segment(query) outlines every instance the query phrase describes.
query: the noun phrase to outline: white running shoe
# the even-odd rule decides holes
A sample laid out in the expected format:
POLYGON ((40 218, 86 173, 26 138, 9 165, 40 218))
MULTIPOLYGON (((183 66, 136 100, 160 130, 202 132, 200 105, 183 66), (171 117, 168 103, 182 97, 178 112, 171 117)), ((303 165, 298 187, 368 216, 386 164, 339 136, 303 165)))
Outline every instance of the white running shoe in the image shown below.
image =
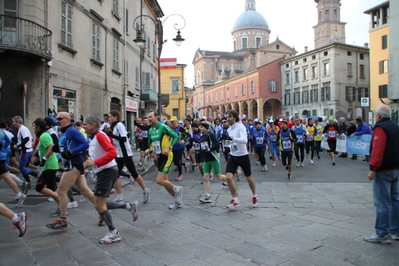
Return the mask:
POLYGON ((296 166, 297 167, 301 166, 300 165, 300 162, 298 160, 296 166))
POLYGON ((118 203, 124 203, 125 201, 123 197, 121 196, 116 196, 113 201, 113 202, 118 203))
POLYGON ((119 233, 119 232, 114 233, 110 232, 108 232, 106 236, 99 240, 99 243, 102 244, 110 244, 112 243, 121 241, 122 239, 119 233))
POLYGON ((313 165, 314 165, 314 164, 313 160, 310 160, 310 164, 313 165))
POLYGON ((267 165, 264 165, 261 171, 264 172, 268 171, 268 169, 267 165))
POLYGON ((73 202, 69 202, 67 206, 68 209, 75 208, 79 207, 78 206, 78 205, 77 201, 71 201, 73 202))
POLYGON ((277 166, 276 165, 276 162, 274 162, 272 166, 273 167, 277 166))
POLYGON ((304 162, 301 162, 301 167, 304 167, 304 162))

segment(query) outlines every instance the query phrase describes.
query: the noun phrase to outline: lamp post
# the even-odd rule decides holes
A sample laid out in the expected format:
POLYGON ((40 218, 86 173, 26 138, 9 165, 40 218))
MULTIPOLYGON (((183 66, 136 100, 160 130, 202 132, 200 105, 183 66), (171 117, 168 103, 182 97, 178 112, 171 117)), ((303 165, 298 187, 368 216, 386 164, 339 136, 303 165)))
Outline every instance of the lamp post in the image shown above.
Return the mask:
POLYGON ((148 18, 154 23, 155 27, 155 41, 158 41, 158 56, 157 61, 158 83, 158 89, 157 93, 158 103, 158 114, 161 114, 161 75, 160 62, 163 43, 167 41, 163 41, 163 24, 169 17, 176 16, 180 17, 183 21, 181 28, 178 23, 174 23, 174 27, 177 31, 177 35, 173 40, 179 47, 185 39, 181 35, 181 30, 185 27, 186 23, 184 17, 178 14, 171 14, 164 19, 163 22, 158 17, 155 21, 151 16, 145 15, 141 15, 137 16, 133 22, 133 27, 136 31, 136 37, 133 41, 142 49, 144 49, 146 41, 143 37, 144 29, 144 25, 142 22, 142 18, 148 18), (140 24, 136 26, 136 21, 141 18, 140 24))

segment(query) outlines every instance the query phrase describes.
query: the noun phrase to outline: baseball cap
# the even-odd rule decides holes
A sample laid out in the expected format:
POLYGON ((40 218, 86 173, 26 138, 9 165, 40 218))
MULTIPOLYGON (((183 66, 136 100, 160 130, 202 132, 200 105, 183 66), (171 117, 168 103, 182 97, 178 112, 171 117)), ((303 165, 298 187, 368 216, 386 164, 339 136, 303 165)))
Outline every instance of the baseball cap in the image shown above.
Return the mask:
POLYGON ((171 116, 170 121, 169 119, 170 122, 175 121, 177 121, 177 117, 175 116, 171 116))
POLYGON ((334 120, 334 118, 335 117, 331 116, 330 115, 329 120, 334 120))

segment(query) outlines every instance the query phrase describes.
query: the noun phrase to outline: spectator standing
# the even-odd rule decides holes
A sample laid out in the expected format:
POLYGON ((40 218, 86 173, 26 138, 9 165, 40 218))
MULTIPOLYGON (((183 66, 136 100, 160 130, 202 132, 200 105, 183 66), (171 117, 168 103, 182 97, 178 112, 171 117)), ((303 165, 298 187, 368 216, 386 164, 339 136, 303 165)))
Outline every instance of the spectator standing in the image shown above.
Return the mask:
POLYGON ((386 105, 380 105, 375 112, 375 117, 376 123, 373 129, 372 138, 370 148, 370 171, 367 179, 372 180, 374 199, 374 203, 376 211, 375 234, 365 237, 365 241, 375 243, 389 244, 393 240, 399 240, 399 137, 399 126, 390 119, 391 113, 391 108, 386 105))

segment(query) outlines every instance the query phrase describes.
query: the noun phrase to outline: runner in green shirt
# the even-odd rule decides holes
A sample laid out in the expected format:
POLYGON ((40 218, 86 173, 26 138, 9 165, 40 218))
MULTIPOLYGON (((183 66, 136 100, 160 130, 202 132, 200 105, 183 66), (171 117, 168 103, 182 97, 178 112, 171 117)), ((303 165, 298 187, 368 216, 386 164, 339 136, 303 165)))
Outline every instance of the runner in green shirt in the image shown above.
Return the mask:
POLYGON ((44 119, 38 118, 33 123, 36 136, 39 138, 38 149, 40 161, 42 172, 38 179, 36 186, 36 191, 45 195, 53 198, 59 205, 59 195, 55 192, 57 188, 56 181, 56 171, 59 169, 58 162, 56 155, 52 152, 53 142, 52 138, 46 131, 46 123, 44 119))
POLYGON ((154 112, 150 112, 147 116, 148 120, 152 127, 150 128, 148 136, 149 148, 144 152, 149 155, 149 152, 153 152, 158 158, 158 173, 156 179, 157 184, 164 186, 170 195, 174 197, 175 203, 169 206, 170 209, 175 209, 183 207, 182 196, 183 187, 173 185, 168 179, 168 175, 169 169, 173 161, 173 155, 172 151, 173 145, 177 142, 178 138, 177 134, 169 127, 163 124, 158 121, 158 114, 154 112))

